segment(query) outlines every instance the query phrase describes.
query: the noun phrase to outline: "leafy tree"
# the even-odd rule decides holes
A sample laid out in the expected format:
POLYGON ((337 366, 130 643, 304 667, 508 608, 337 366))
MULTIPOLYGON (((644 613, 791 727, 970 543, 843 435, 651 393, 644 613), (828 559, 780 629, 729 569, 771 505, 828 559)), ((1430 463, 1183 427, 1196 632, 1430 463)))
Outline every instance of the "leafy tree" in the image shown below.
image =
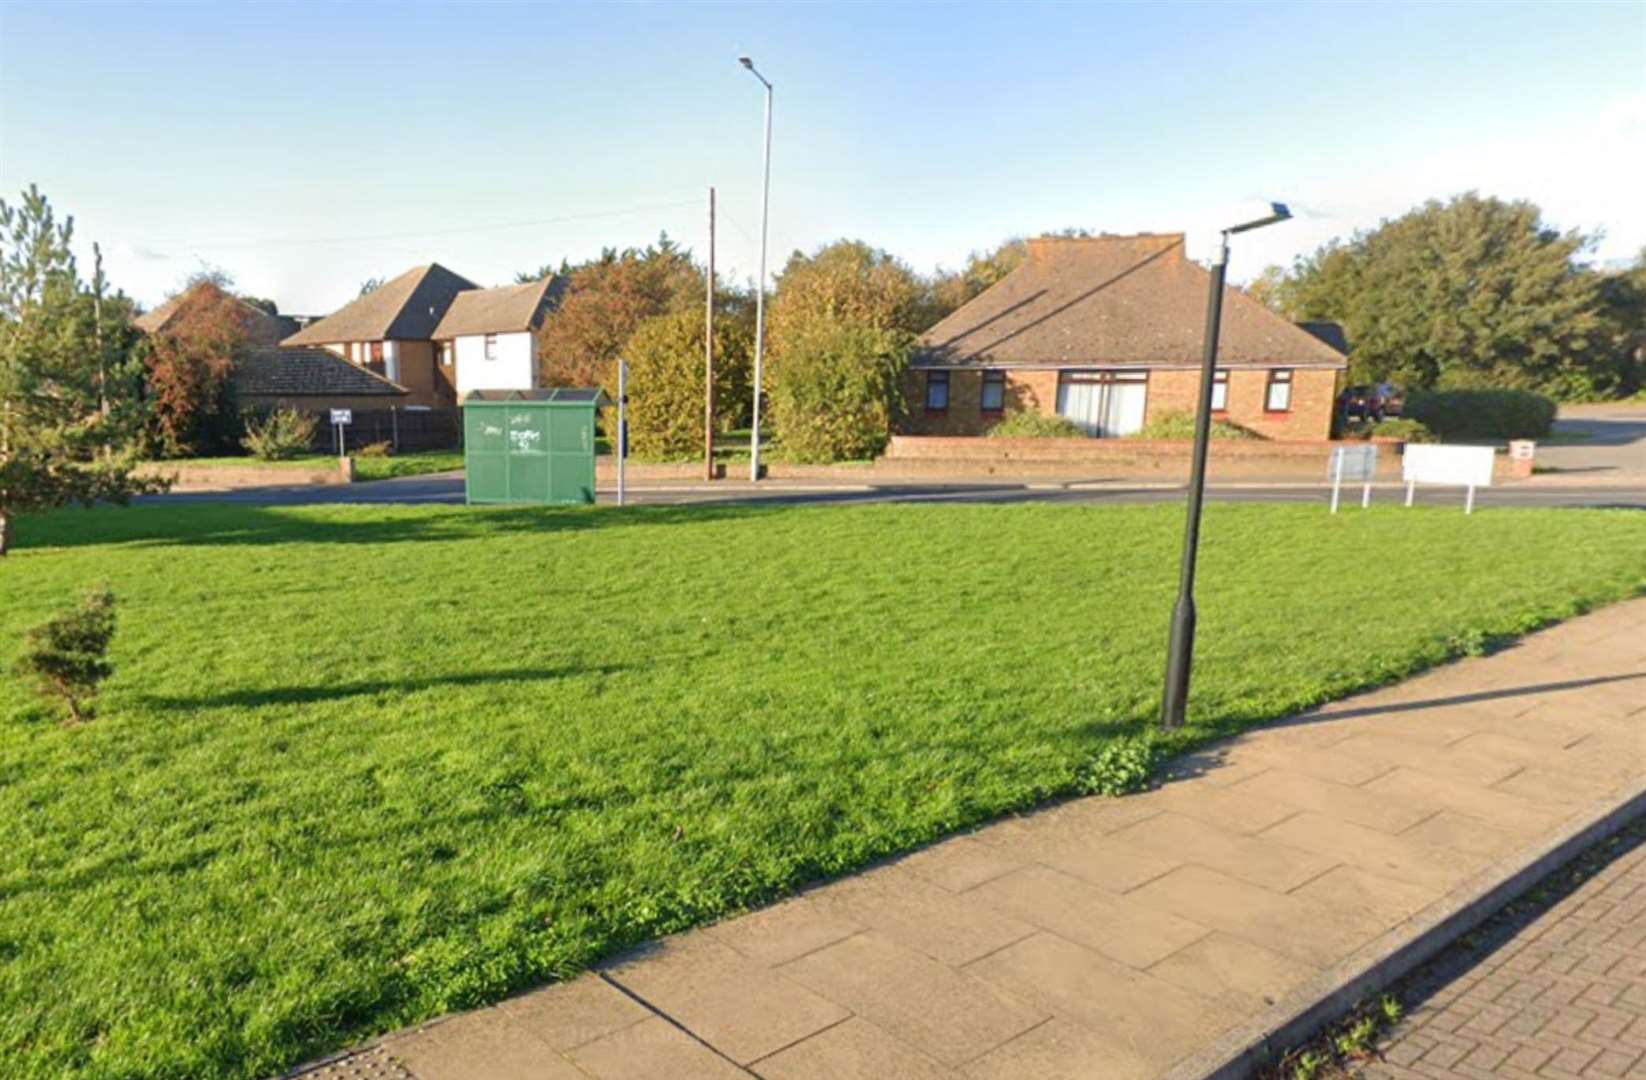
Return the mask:
POLYGON ((77 724, 92 715, 89 701, 96 696, 98 685, 114 672, 106 656, 115 630, 114 596, 107 586, 89 592, 78 607, 59 614, 26 632, 24 648, 14 667, 19 677, 33 681, 40 696, 58 700, 67 709, 70 721, 77 724))
POLYGON ((1293 318, 1330 319, 1343 325, 1353 348, 1351 377, 1357 382, 1387 378, 1414 387, 1447 389, 1496 386, 1540 391, 1556 397, 1588 396, 1609 391, 1616 377, 1602 361, 1604 350, 1595 281, 1574 261, 1593 241, 1576 231, 1560 233, 1543 225, 1538 208, 1526 201, 1507 202, 1470 193, 1445 202, 1431 201, 1345 243, 1333 241, 1296 263, 1290 276, 1275 287, 1276 302, 1293 318))
POLYGON ((614 380, 616 358, 644 321, 657 316, 704 304, 706 297, 702 271, 692 262, 690 253, 663 234, 657 244, 642 249, 606 250, 600 258, 571 269, 566 291, 554 316, 548 320, 539 342, 539 368, 547 386, 606 386, 614 380))
POLYGON ((545 263, 534 271, 522 271, 517 273, 514 280, 515 284, 527 284, 540 281, 547 277, 554 276, 568 277, 572 272, 574 268, 570 262, 563 257, 558 265, 551 263, 545 263))
POLYGON ((232 446, 237 428, 230 393, 230 378, 247 345, 246 315, 234 296, 212 284, 194 287, 163 333, 153 336, 144 352, 149 402, 148 433, 151 451, 163 457, 178 457, 232 446))
POLYGON ((1625 395, 1638 393, 1646 383, 1646 248, 1642 248, 1632 266, 1621 271, 1599 275, 1596 285, 1602 321, 1602 354, 1597 363, 1609 366, 1618 393, 1625 395))
POLYGON ((795 251, 776 279, 776 289, 767 310, 767 332, 775 372, 788 349, 820 328, 845 323, 879 330, 917 333, 925 329, 930 312, 923 283, 907 265, 885 251, 859 241, 841 240, 823 247, 810 256, 795 251))
POLYGON ((1289 279, 1285 268, 1278 265, 1269 265, 1255 278, 1243 286, 1243 291, 1249 296, 1280 314, 1287 314, 1285 290, 1289 279))
POLYGON ((141 364, 132 358, 137 336, 130 326, 131 302, 122 296, 109 297, 99 262, 89 289, 81 279, 71 252, 72 218, 58 223, 48 201, 32 184, 15 206, 0 200, 0 557, 9 549, 17 515, 78 502, 87 505, 103 500, 124 503, 132 494, 164 488, 163 482, 135 477, 137 439, 142 429, 141 364))
MULTIPOLYGON (((624 354, 630 365, 627 414, 632 452, 640 456, 654 458, 684 457, 701 450, 703 437, 705 356, 705 313, 700 306, 646 319, 630 340, 624 354)), ((723 317, 717 311, 714 348, 716 416, 722 429, 744 414, 749 404, 749 376, 753 339, 752 325, 747 318, 723 317)), ((606 390, 615 397, 615 377, 606 390)))
POLYGON ((201 284, 208 284, 220 290, 232 292, 235 286, 234 278, 222 267, 202 262, 199 268, 185 276, 181 283, 167 295, 167 299, 184 294, 201 284))
POLYGON ((908 331, 843 320, 821 320, 792 333, 786 340, 782 363, 769 393, 771 415, 783 452, 794 460, 812 463, 873 457, 884 448, 901 401, 899 390, 913 339, 908 331))

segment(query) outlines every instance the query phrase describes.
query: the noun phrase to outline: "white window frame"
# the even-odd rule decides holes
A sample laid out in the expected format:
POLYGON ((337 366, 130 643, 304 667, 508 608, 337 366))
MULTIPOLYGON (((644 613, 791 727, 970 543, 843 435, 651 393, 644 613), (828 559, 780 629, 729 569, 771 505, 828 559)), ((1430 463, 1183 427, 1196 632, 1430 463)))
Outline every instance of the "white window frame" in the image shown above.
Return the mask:
POLYGON ((1286 413, 1291 411, 1294 373, 1292 369, 1269 369, 1264 398, 1264 412, 1269 413, 1286 413), (1276 404, 1277 391, 1279 391, 1280 403, 1276 404))

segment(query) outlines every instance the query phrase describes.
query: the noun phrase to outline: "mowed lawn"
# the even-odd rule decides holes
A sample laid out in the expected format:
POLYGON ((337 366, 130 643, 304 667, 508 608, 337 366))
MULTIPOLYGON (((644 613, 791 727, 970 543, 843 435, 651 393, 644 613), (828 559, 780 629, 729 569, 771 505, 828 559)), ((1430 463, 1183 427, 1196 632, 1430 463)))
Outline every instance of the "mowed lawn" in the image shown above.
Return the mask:
MULTIPOLYGON (((63 728, 11 680, 0 681, 0 1076, 263 1076, 354 1039, 574 972, 619 947, 733 911, 957 828, 1073 790, 1075 772, 1110 739, 1143 730, 1155 717, 1181 525, 1181 507, 903 505, 794 508, 511 509, 339 507, 281 509, 191 503, 24 518, 18 551, 0 564, 0 664, 9 664, 23 628, 105 579, 120 599, 117 670, 90 725, 63 728)), ((1319 506, 1215 505, 1207 511, 1192 738, 1266 720, 1646 588, 1646 514, 1624 511, 1352 510, 1332 518, 1319 506)))

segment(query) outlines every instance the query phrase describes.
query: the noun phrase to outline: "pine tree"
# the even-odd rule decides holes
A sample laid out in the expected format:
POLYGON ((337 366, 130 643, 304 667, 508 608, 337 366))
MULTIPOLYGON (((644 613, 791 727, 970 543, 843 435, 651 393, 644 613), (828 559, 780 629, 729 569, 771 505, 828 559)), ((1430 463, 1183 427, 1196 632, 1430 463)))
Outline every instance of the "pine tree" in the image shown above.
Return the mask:
POLYGON ((123 296, 106 297, 100 266, 91 290, 81 281, 71 249, 73 218, 58 223, 47 199, 31 184, 16 206, 0 200, 0 557, 9 551, 17 515, 75 503, 89 505, 102 501, 125 503, 133 494, 163 489, 163 482, 134 476, 136 441, 142 427, 141 365, 133 359, 136 336, 129 322, 130 304, 123 296))
POLYGON ((112 674, 113 668, 106 657, 115 629, 114 595, 105 585, 88 593, 77 608, 63 612, 28 631, 23 652, 16 661, 15 670, 20 677, 34 680, 36 690, 41 696, 59 700, 67 710, 71 721, 77 724, 91 715, 90 700, 96 696, 98 685, 112 674))

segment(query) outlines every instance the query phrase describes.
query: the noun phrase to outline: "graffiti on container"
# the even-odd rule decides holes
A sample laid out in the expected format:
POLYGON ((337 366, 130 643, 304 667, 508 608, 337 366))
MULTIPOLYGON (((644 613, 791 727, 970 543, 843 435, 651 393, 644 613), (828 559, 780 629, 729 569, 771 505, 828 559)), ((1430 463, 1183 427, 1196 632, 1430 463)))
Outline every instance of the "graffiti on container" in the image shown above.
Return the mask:
POLYGON ((510 431, 510 436, 514 451, 518 453, 536 452, 541 438, 541 432, 531 429, 510 431))

